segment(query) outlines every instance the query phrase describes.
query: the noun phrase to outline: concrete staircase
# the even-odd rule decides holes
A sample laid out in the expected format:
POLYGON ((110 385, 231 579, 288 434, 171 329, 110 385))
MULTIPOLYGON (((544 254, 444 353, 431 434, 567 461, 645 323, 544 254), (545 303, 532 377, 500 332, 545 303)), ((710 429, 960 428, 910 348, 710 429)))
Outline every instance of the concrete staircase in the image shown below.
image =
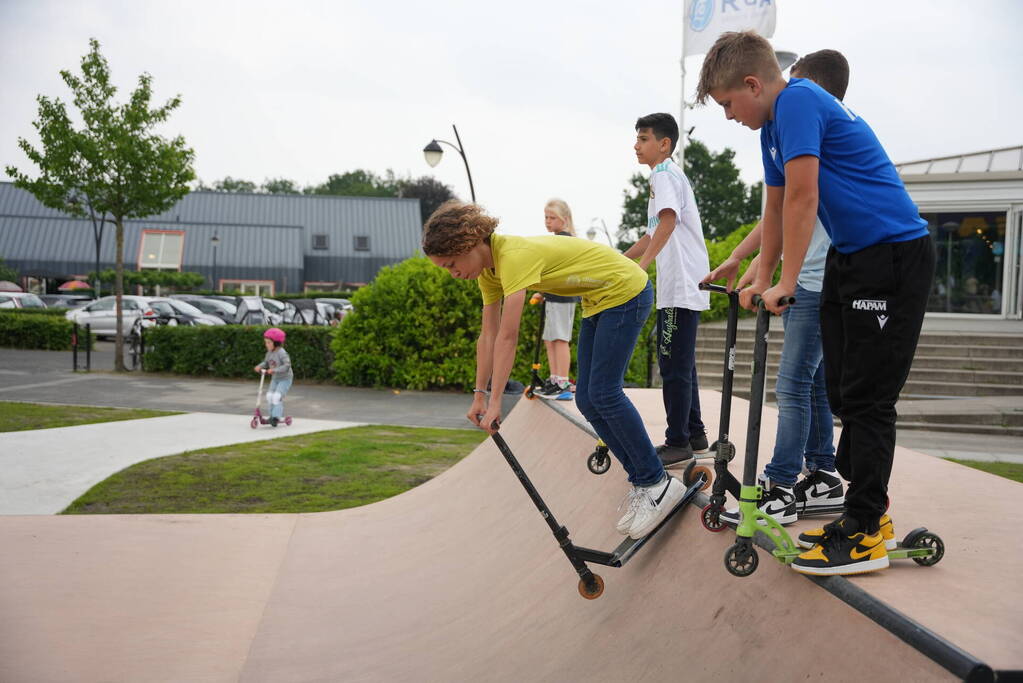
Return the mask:
MULTIPOLYGON (((1023 436, 1023 411, 1016 407, 1023 403, 1023 337, 1015 334, 942 332, 929 332, 925 330, 922 334, 910 375, 900 397, 900 428, 1023 436), (926 405, 926 409, 902 415, 901 407, 912 404, 926 405), (988 397, 980 401, 967 401, 979 397, 988 397)), ((723 324, 713 323, 700 326, 697 344, 697 362, 700 385, 705 388, 720 388, 723 366, 725 328, 723 324)), ((748 399, 753 345, 752 321, 742 320, 737 343, 734 388, 735 395, 748 399)), ((770 332, 768 354, 768 401, 774 403, 774 379, 777 374, 783 338, 780 321, 773 321, 775 329, 770 332)))

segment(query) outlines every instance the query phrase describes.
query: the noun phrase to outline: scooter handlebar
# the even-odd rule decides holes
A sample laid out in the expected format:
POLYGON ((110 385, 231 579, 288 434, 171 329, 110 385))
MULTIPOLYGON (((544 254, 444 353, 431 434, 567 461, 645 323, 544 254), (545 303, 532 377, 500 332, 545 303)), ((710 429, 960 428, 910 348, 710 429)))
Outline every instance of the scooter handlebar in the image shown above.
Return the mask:
MULTIPOLYGON (((790 305, 794 304, 796 300, 794 296, 788 296, 780 298, 778 304, 779 306, 790 305)), ((754 305, 759 306, 764 302, 761 296, 757 294, 754 294, 752 300, 754 305)))
POLYGON ((697 285, 700 290, 731 295, 737 295, 739 290, 728 290, 725 286, 702 282, 697 285))

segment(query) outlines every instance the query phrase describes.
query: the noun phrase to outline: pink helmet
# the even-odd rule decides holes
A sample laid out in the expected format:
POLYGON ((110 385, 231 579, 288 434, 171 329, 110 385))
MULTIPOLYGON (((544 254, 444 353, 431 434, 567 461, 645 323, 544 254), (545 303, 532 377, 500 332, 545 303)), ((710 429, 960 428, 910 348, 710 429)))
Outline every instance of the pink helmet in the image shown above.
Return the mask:
POLYGON ((283 344, 285 342, 286 334, 283 330, 273 327, 266 330, 263 336, 268 339, 274 342, 283 344))

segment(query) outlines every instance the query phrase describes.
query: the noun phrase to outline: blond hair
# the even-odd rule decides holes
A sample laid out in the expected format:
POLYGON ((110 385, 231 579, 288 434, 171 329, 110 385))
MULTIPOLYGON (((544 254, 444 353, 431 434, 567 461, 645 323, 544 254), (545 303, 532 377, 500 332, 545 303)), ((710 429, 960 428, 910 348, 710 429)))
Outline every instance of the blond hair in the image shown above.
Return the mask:
POLYGON ((747 76, 754 76, 764 82, 782 79, 781 69, 773 48, 767 40, 754 31, 724 32, 706 54, 701 70, 696 96, 697 102, 701 104, 705 103, 710 91, 720 89, 730 90, 740 87, 747 76))
POLYGON ((432 256, 456 256, 469 252, 481 242, 488 242, 498 224, 498 220, 486 214, 479 205, 471 203, 464 203, 457 200, 449 200, 440 206, 427 220, 424 226, 422 236, 422 248, 425 255, 432 256))
POLYGON ((575 230, 571 211, 568 205, 564 200, 556 198, 552 198, 546 204, 544 208, 551 211, 565 222, 563 230, 574 236, 575 230))

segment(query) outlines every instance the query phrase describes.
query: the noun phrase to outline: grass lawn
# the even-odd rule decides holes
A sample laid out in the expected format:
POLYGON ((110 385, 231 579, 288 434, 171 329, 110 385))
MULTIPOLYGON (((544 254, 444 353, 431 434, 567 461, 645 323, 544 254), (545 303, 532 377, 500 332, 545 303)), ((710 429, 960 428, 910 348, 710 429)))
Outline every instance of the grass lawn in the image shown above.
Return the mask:
POLYGON ((952 460, 954 462, 1023 483, 1023 464, 1004 462, 992 462, 969 460, 952 460))
POLYGON ((150 410, 81 406, 50 405, 2 401, 0 405, 0 432, 22 431, 115 421, 173 415, 179 413, 150 410))
POLYGON ((189 452, 138 463, 96 485, 68 507, 63 514, 271 513, 327 511, 363 505, 399 494, 434 477, 468 454, 487 436, 483 431, 416 428, 389 426, 365 426, 189 452))

